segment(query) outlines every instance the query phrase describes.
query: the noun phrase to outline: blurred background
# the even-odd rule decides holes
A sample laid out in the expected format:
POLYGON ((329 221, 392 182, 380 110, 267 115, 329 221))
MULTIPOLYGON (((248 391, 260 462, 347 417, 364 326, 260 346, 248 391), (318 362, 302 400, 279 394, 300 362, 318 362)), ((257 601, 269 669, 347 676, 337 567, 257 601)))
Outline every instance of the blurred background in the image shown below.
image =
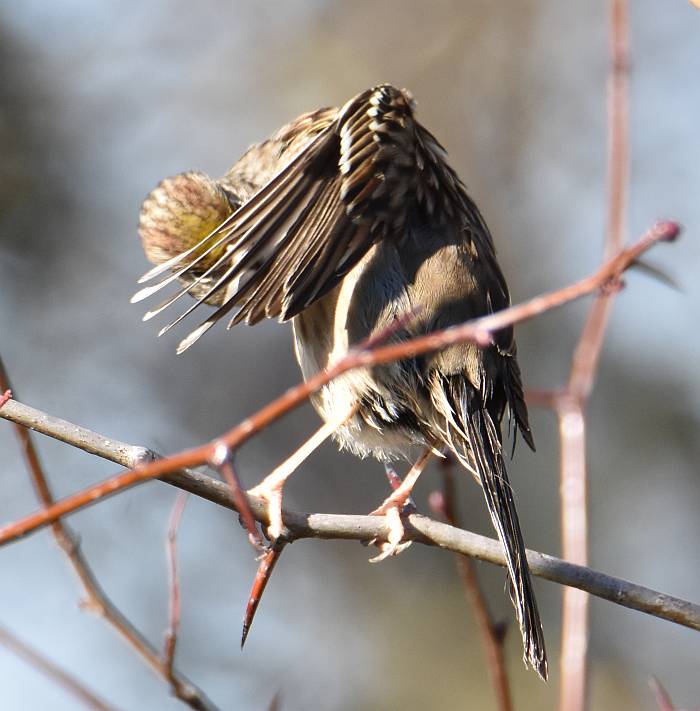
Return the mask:
MULTIPOLYGON (((23 0, 0 5, 0 348, 21 401, 116 438, 169 453, 205 441, 228 428, 299 380, 288 327, 266 322, 254 329, 216 330, 179 358, 174 349, 185 328, 156 341, 157 324, 141 324, 142 307, 127 303, 147 265, 135 232, 140 202, 161 178, 193 167, 220 176, 248 146, 306 110, 342 103, 367 86, 386 81, 412 89, 422 121, 440 138, 491 227, 515 301, 586 275, 599 263, 605 218, 605 89, 608 58, 606 3, 542 0, 507 3, 455 0, 236 2, 161 0, 145 3, 23 0)), ((679 292, 634 272, 614 310, 589 415, 591 566, 694 601, 700 600, 700 443, 699 227, 700 13, 685 1, 632 3, 632 175, 629 227, 633 238, 659 217, 678 219, 687 229, 678 245, 657 247, 646 259, 679 282, 679 292)), ((204 501, 190 499, 180 531, 183 618, 177 664, 224 709, 265 709, 279 690, 282 709, 489 709, 495 706, 475 626, 448 554, 418 546, 378 566, 366 563, 373 551, 348 542, 299 542, 284 552, 242 654, 239 648, 241 618, 256 562, 234 515, 204 501)), ((71 572, 46 531, 1 550, 0 623, 52 657, 121 709, 183 709, 109 627, 78 609, 79 591, 71 572)), ((88 557, 109 594, 154 643, 160 645, 168 616, 164 535, 176 491, 156 481, 72 516, 88 557)), ((656 674, 681 708, 700 705, 700 634, 593 599, 590 653, 593 709, 653 709, 647 679, 656 674)), ((373 509, 388 491, 380 464, 340 454, 328 443, 291 479, 285 503, 298 510, 362 513, 373 509)), ((558 439, 552 413, 532 412, 537 454, 520 447, 510 467, 527 544, 534 549, 559 554, 558 439)), ((502 571, 479 565, 494 613, 511 624, 506 644, 516 709, 553 709, 557 703, 560 590, 550 583, 536 582, 553 665, 548 686, 525 670, 502 571)), ((567 307, 516 330, 527 386, 552 388, 562 384, 588 302, 567 307)), ((72 710, 75 701, 0 647, 0 708, 72 710)), ((308 407, 261 434, 241 452, 240 473, 253 485, 318 425, 308 407)), ((43 438, 40 451, 57 495, 65 495, 115 472, 114 466, 43 438)), ((1 523, 16 519, 37 506, 9 425, 0 421, 1 523)), ((458 500, 463 525, 491 535, 480 492, 463 476, 458 500)), ((433 469, 418 483, 417 502, 422 511, 440 476, 433 469)))

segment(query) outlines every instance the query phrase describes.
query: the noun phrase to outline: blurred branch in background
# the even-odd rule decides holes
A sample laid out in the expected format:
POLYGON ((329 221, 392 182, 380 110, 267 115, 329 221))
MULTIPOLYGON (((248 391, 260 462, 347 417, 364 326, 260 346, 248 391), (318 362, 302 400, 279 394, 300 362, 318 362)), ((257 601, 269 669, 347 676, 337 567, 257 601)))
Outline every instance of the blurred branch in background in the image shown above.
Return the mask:
MULTIPOLYGON (((588 565, 588 528, 586 442, 586 406, 593 387, 616 290, 612 289, 600 293, 591 308, 574 351, 567 385, 561 391, 529 394, 528 401, 545 405, 553 409, 558 417, 560 438, 560 485, 562 549, 564 559, 583 566, 588 565)), ((627 0, 609 0, 609 37, 610 49, 608 87, 607 171, 608 175, 607 208, 607 227, 603 253, 604 259, 608 259, 624 247, 629 168, 628 94, 629 62, 629 21, 627 0)), ((566 588, 563 595, 560 694, 559 711, 584 711, 587 705, 588 596, 580 590, 566 588)))
POLYGON ((165 636, 163 655, 163 668, 165 677, 169 681, 174 694, 180 698, 180 688, 182 683, 174 669, 174 662, 181 615, 181 604, 180 587, 177 562, 177 535, 187 501, 188 496, 187 492, 179 492, 172 510, 167 533, 166 546, 169 574, 169 626, 165 636))
MULTIPOLYGON (((157 651, 114 604, 103 590, 81 550, 78 539, 71 529, 60 519, 51 524, 53 535, 58 545, 67 557, 81 584, 86 597, 81 603, 81 607, 102 617, 141 657, 154 671, 170 683, 174 694, 192 708, 201 711, 217 711, 215 707, 199 689, 173 668, 174 642, 165 657, 161 658, 157 651)), ((42 505, 48 508, 55 502, 29 429, 15 422, 16 433, 34 489, 42 505)), ((0 391, 10 389, 10 379, 0 356, 0 391)), ((47 669, 48 662, 40 665, 37 660, 36 665, 47 669)), ((30 658, 30 651, 23 655, 30 658)), ((171 620, 171 631, 174 626, 171 620)))
POLYGON ((31 647, 4 628, 0 627, 0 644, 24 660, 34 668, 54 681, 60 686, 82 702, 86 707, 100 711, 118 711, 115 707, 106 703, 85 687, 83 683, 59 667, 38 651, 31 647))
MULTIPOLYGON (((481 636, 482 643, 486 657, 487 665, 496 697, 499 711, 512 711, 512 700, 509 681, 505 663, 503 648, 507 627, 505 623, 496 623, 492 616, 485 596, 480 584, 472 559, 465 555, 457 555, 456 560, 458 572, 473 610, 481 636)), ((429 502, 433 511, 439 515, 451 526, 458 527, 454 493, 453 460, 449 455, 441 463, 443 481, 442 490, 432 492, 429 502)))

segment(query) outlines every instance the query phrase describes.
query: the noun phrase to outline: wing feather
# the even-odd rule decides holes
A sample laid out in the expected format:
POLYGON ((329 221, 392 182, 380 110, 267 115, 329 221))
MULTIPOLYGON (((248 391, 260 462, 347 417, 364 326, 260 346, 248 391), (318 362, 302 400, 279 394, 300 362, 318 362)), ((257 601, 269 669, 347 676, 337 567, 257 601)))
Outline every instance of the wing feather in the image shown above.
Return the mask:
POLYGON ((247 200, 199 243, 148 272, 141 281, 150 281, 170 269, 173 273, 156 284, 139 290, 133 300, 146 298, 179 278, 186 286, 146 315, 147 319, 166 309, 187 292, 201 297, 162 331, 169 329, 205 302, 218 304, 218 308, 180 344, 179 352, 190 346, 215 323, 237 308, 228 326, 242 322, 253 324, 263 318, 289 319, 327 293, 362 258, 374 243, 400 233, 416 206, 438 221, 462 214, 463 230, 477 252, 487 253, 478 240, 490 242, 489 233, 455 173, 446 165, 443 146, 414 119, 412 96, 389 85, 380 85, 357 95, 339 110, 324 110, 304 116, 283 129, 271 140, 250 149, 229 174, 226 189, 235 193, 235 175, 252 175, 256 160, 267 168, 276 161, 281 168, 253 191, 247 200), (218 257, 209 265, 212 252, 218 257))

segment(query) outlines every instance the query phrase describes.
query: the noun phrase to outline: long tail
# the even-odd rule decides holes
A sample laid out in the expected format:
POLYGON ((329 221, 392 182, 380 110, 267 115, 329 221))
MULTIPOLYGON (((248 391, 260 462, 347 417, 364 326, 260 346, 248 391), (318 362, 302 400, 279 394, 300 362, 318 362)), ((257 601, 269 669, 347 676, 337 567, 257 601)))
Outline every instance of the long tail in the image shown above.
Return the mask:
POLYGON ((544 637, 531 579, 517 513, 503 457, 499 428, 484 404, 480 393, 462 377, 453 377, 441 381, 439 397, 433 390, 434 402, 446 417, 446 425, 443 431, 448 444, 463 465, 475 474, 482 487, 492 523, 503 546, 510 580, 511 597, 519 624, 524 646, 524 662, 532 666, 543 679, 547 679, 547 660, 544 637))

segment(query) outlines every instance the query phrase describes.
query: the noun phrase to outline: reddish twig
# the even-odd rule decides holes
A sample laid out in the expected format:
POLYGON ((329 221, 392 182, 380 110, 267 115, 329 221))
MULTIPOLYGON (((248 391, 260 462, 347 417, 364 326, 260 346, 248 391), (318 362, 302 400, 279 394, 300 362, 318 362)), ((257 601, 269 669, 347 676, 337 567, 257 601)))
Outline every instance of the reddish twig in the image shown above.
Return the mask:
POLYGON ((88 689, 77 679, 50 660, 5 629, 0 626, 0 644, 27 662, 34 668, 51 679, 89 708, 101 711, 116 711, 115 707, 105 702, 88 689))
POLYGON ((222 444, 230 451, 235 450, 269 424, 300 405, 314 392, 330 381, 351 369, 382 364, 445 348, 456 343, 471 341, 483 346, 491 342, 491 334, 505 327, 527 320, 598 290, 613 282, 647 250, 659 241, 671 241, 678 236, 680 229, 675 222, 662 222, 649 229, 640 240, 605 263, 592 275, 564 288, 537 297, 499 312, 457 326, 399 343, 382 346, 372 350, 354 350, 336 364, 312 377, 305 383, 296 386, 214 441, 160 460, 149 462, 71 495, 53 505, 0 528, 0 545, 10 542, 51 523, 66 515, 139 483, 166 475, 180 469, 199 466, 210 461, 222 444))
MULTIPOLYGON (((507 629, 505 625, 498 624, 493 620, 479 582, 473 561, 470 557, 459 554, 456 557, 457 568, 476 619, 486 656, 487 666, 497 700, 498 710, 503 711, 513 711, 509 682, 503 652, 503 645, 507 629)), ((443 482, 442 492, 434 491, 430 498, 431 508, 440 515, 452 526, 457 526, 454 502, 454 485, 451 468, 451 460, 447 459, 442 462, 443 482)))
POLYGON ((214 453, 210 460, 210 464, 218 469, 223 475, 231 491, 231 495, 251 543, 258 550, 265 550, 265 545, 256 525, 256 521, 245 492, 242 487, 238 476, 233 465, 232 453, 224 443, 217 443, 214 449, 214 453))
MULTIPOLYGON (((60 520, 56 519, 50 523, 56 542, 65 554, 80 582, 86 597, 80 606, 98 615, 110 624, 121 636, 148 664, 157 673, 170 681, 177 697, 195 709, 203 711, 215 711, 216 707, 210 702, 201 690, 180 674, 170 670, 170 677, 166 676, 165 669, 157 651, 112 602, 102 588, 81 551, 77 538, 70 528, 60 520)), ((16 423, 16 431, 33 485, 44 510, 51 508, 54 504, 54 499, 29 430, 16 423)), ((9 377, 0 357, 0 389, 10 388, 9 377)))
POLYGON ((166 677, 175 691, 177 685, 177 680, 174 674, 173 667, 181 616, 181 600, 179 579, 177 563, 177 535, 184 510, 188 497, 188 493, 182 491, 177 497, 172 510, 168 527, 166 551, 169 573, 169 626, 165 638, 163 657, 163 665, 166 677))

